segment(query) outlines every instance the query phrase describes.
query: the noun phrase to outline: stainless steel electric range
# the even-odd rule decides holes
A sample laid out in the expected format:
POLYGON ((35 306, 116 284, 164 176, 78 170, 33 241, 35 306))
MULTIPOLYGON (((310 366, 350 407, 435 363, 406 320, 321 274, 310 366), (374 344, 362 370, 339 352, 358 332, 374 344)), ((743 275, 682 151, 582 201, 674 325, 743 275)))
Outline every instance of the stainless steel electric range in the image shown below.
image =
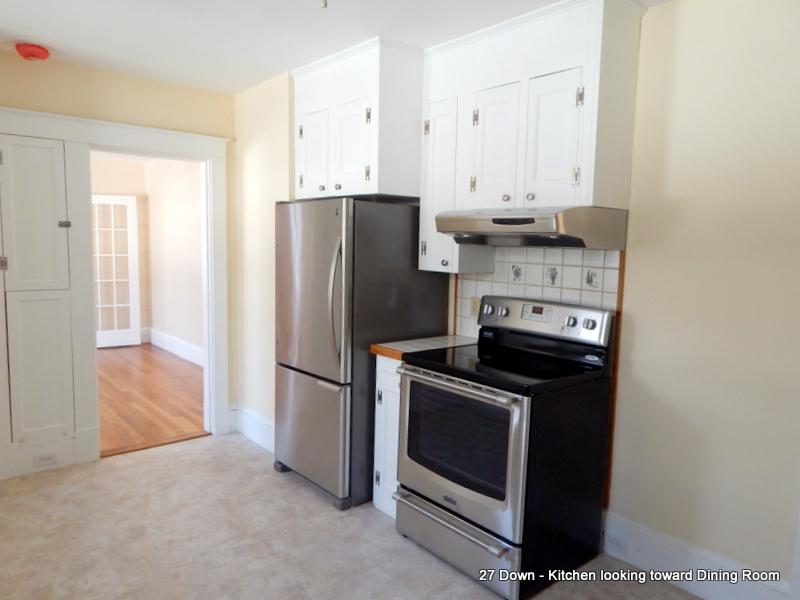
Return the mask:
POLYGON ((396 524, 398 531, 508 599, 526 598, 554 582, 553 570, 572 570, 599 554, 608 438, 614 313, 606 310, 487 295, 481 303, 479 341, 475 345, 406 353, 401 368, 401 417, 396 524))

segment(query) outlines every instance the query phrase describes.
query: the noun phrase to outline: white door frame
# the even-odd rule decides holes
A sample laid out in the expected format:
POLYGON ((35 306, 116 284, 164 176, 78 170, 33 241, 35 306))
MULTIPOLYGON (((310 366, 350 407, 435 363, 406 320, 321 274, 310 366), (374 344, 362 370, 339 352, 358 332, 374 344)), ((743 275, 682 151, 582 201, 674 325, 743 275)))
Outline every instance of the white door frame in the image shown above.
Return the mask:
POLYGON ((70 233, 70 259, 76 411, 76 462, 85 462, 99 457, 99 419, 93 303, 93 276, 91 270, 91 202, 90 149, 112 152, 202 162, 206 196, 203 201, 204 303, 204 359, 204 427, 213 434, 230 432, 230 415, 228 397, 227 256, 226 216, 226 152, 229 139, 0 107, 0 133, 64 140, 69 218, 72 222, 70 233))

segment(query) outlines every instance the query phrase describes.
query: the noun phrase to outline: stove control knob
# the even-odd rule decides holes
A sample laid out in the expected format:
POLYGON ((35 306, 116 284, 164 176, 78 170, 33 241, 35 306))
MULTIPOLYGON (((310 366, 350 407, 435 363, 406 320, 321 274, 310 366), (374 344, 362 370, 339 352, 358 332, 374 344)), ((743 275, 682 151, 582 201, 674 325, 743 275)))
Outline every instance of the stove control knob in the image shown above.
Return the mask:
POLYGON ((504 317, 508 315, 509 311, 508 307, 500 307, 498 310, 498 314, 500 317, 504 317))
POLYGON ((565 325, 568 327, 573 327, 577 325, 577 318, 574 316, 568 316, 566 319, 565 325))
POLYGON ((490 304, 485 304, 483 309, 483 313, 486 315, 492 315, 494 312, 494 306, 490 304))
POLYGON ((593 330, 597 327, 597 322, 593 319, 589 318, 586 318, 583 322, 583 327, 588 330, 593 330))

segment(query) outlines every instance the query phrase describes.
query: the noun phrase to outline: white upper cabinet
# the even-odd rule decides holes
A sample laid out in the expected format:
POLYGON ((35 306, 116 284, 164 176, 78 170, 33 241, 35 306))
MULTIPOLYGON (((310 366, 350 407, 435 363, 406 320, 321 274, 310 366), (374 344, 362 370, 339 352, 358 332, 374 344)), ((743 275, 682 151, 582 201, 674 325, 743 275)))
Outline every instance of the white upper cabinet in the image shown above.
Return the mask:
POLYGON ((417 197, 420 192, 420 160, 422 73, 422 51, 404 45, 377 38, 353 48, 292 72, 295 84, 295 197, 299 199, 323 197, 382 193, 417 197))

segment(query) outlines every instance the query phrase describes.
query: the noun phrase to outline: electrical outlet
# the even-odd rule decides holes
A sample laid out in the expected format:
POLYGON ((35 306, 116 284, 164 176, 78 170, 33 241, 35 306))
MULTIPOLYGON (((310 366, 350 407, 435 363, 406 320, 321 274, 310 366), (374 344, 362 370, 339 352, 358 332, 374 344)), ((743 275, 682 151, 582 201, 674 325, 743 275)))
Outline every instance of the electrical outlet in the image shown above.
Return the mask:
POLYGON ((613 555, 622 556, 628 556, 628 542, 625 538, 618 536, 606 534, 605 537, 605 541, 604 545, 606 550, 613 555))
POLYGON ((51 452, 51 453, 36 455, 33 456, 33 468, 40 468, 49 466, 53 466, 57 464, 57 456, 55 452, 51 452))
POLYGON ((481 297, 471 297, 470 302, 470 317, 477 317, 479 316, 481 301, 481 297))

